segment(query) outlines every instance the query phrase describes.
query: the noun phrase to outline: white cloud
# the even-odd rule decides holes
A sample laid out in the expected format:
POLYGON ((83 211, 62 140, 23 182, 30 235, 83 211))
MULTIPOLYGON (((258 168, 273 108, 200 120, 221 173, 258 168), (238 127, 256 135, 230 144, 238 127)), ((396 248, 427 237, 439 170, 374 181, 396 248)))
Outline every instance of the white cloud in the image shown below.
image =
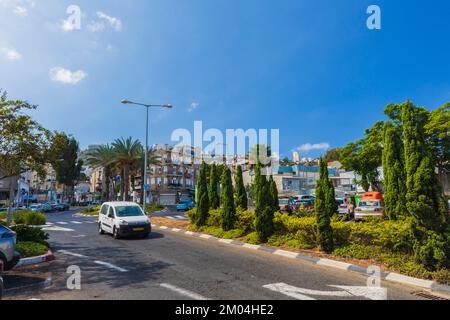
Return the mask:
POLYGON ((328 143, 324 143, 311 144, 311 143, 304 144, 296 149, 298 149, 300 151, 307 152, 317 150, 326 150, 330 148, 330 144, 328 143))
POLYGON ((187 111, 190 113, 191 112, 192 112, 198 108, 200 104, 197 102, 192 102, 187 111))
POLYGON ((22 55, 14 49, 12 48, 4 47, 0 47, 0 54, 5 58, 9 60, 20 60, 22 57, 22 55))
POLYGON ((98 18, 104 20, 109 23, 109 25, 117 31, 121 31, 122 29, 122 21, 118 18, 110 16, 101 11, 98 11, 97 14, 98 18))
POLYGON ((99 32, 104 30, 105 29, 105 25, 101 22, 91 22, 87 27, 90 32, 99 32))
POLYGON ((15 14, 21 17, 25 17, 28 16, 28 9, 24 7, 20 6, 16 6, 13 11, 14 13, 15 14))
POLYGON ((83 80, 87 75, 87 74, 84 70, 73 71, 59 67, 55 67, 50 70, 50 77, 52 81, 59 82, 65 84, 76 84, 83 80))

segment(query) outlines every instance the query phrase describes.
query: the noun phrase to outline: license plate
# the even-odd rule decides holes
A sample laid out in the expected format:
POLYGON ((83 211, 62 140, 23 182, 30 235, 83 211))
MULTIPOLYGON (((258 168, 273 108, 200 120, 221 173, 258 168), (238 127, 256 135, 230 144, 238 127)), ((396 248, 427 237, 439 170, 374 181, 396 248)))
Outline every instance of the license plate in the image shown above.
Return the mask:
POLYGON ((143 228, 133 228, 133 231, 143 231, 146 229, 142 227, 143 228))

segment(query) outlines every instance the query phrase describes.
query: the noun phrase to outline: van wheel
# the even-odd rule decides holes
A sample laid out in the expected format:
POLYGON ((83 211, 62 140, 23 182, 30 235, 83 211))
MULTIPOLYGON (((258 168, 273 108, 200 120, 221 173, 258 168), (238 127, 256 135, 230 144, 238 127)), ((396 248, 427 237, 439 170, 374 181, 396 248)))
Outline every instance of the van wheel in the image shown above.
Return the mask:
POLYGON ((101 236, 102 235, 105 233, 103 229, 102 228, 101 223, 99 223, 98 228, 98 232, 101 236))
POLYGON ((113 230, 113 235, 114 239, 118 239, 120 238, 119 233, 116 227, 114 227, 113 230))

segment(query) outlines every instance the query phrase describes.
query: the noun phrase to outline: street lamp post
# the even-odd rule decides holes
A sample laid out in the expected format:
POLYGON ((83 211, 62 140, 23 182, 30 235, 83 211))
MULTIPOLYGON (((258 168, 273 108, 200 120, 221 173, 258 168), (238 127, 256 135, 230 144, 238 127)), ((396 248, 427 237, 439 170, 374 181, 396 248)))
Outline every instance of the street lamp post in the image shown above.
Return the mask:
POLYGON ((157 107, 171 109, 174 107, 170 104, 148 104, 138 103, 127 100, 122 100, 121 103, 124 104, 130 104, 135 105, 142 106, 146 108, 146 124, 145 153, 144 157, 145 159, 144 178, 143 203, 143 207, 144 213, 146 213, 147 189, 148 187, 149 189, 148 172, 148 154, 149 150, 148 143, 149 121, 149 108, 159 108, 157 107))

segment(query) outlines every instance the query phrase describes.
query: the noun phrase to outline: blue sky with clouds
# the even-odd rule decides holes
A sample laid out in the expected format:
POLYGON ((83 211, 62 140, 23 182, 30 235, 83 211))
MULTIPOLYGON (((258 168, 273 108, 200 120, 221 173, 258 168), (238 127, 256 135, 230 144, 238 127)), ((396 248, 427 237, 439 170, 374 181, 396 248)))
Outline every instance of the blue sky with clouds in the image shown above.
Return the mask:
POLYGON ((315 156, 328 146, 341 146, 362 136, 364 130, 380 119, 385 105, 410 99, 419 105, 435 108, 450 100, 450 2, 446 0, 424 1, 374 0, 320 0, 310 1, 288 0, 114 0, 84 1, 0 0, 0 88, 6 89, 12 98, 23 98, 40 105, 34 116, 46 127, 71 133, 79 139, 81 146, 108 142, 120 136, 144 137, 144 110, 119 104, 123 98, 152 103, 172 102, 174 110, 154 110, 151 115, 151 142, 169 143, 172 130, 179 128, 192 129, 194 120, 203 120, 205 128, 255 128, 280 129, 282 154, 290 154, 292 150, 302 146, 302 156, 315 156), (368 30, 366 26, 366 8, 373 3, 379 5, 382 11, 382 30, 368 30), (81 8, 81 30, 73 30, 64 23, 67 7, 73 3, 81 8))

